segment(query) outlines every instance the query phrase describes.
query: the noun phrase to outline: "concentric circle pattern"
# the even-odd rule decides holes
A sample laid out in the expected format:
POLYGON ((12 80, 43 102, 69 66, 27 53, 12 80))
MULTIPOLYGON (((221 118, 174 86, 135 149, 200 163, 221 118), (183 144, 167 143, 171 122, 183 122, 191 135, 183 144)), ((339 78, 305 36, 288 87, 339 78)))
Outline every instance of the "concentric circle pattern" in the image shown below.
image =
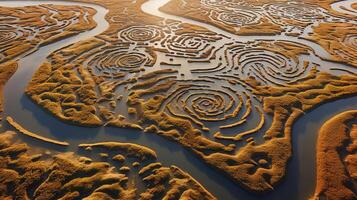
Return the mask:
MULTIPOLYGON (((149 141, 150 134, 157 134, 173 141, 197 155, 207 164, 227 175, 240 185, 254 192, 271 192, 285 175, 287 164, 292 155, 292 129, 297 119, 322 104, 357 94, 356 61, 355 57, 356 35, 356 22, 346 13, 338 13, 328 1, 238 0, 203 0, 121 1, 115 5, 112 0, 101 0, 109 10, 106 16, 110 27, 101 34, 66 46, 48 55, 28 86, 26 93, 37 103, 64 121, 86 126, 110 126, 135 129, 136 133, 148 132, 141 142, 149 141)), ((141 198, 162 198, 162 186, 150 188, 141 198)), ((13 40, 18 36, 4 27, 6 34, 1 35, 0 42, 13 40)), ((45 19, 53 22, 59 27, 69 27, 75 20, 58 23, 51 14, 45 19)), ((172 185, 161 171, 156 170, 159 177, 153 181, 165 181, 164 187, 172 185)), ((182 194, 181 198, 197 199, 193 193, 182 194)), ((132 133, 128 131, 128 139, 138 139, 132 133)), ((71 35, 71 29, 59 33, 71 35)), ((132 166, 137 168, 143 163, 133 163, 132 166)), ((57 42, 62 35, 50 39, 57 42)), ((128 162, 122 162, 125 171, 128 162)), ((123 160, 122 156, 117 156, 117 160, 123 160)), ((157 165, 146 168, 157 169, 157 165)), ((103 159, 111 156, 102 154, 103 159)), ((17 52, 15 47, 9 52, 17 52)))
POLYGON ((268 14, 276 18, 277 19, 291 19, 299 21, 305 23, 309 23, 314 20, 318 20, 323 18, 325 16, 323 15, 324 11, 322 9, 316 6, 301 3, 291 2, 288 2, 284 3, 278 3, 270 4, 266 5, 266 9, 268 14))
POLYGON ((110 46, 105 47, 102 52, 95 55, 89 60, 87 65, 91 72, 97 76, 105 77, 111 79, 115 80, 124 76, 128 73, 134 73, 138 72, 142 70, 146 67, 151 67, 155 63, 155 59, 148 53, 141 49, 132 49, 130 50, 128 45, 124 43, 121 44, 110 46))
POLYGON ((185 119, 190 121, 199 128, 204 131, 210 130, 206 126, 217 123, 221 125, 214 130, 230 130, 246 124, 249 116, 261 117, 259 124, 252 129, 233 134, 232 133, 225 137, 221 132, 217 132, 214 136, 219 139, 240 140, 243 136, 255 133, 261 129, 264 122, 264 116, 258 103, 254 101, 251 94, 241 85, 239 83, 231 84, 226 81, 217 81, 214 83, 209 83, 212 81, 199 80, 188 83, 182 83, 178 81, 168 94, 168 100, 163 109, 169 114, 177 118, 185 119))
POLYGON ((218 41, 221 40, 221 37, 216 35, 209 35, 202 33, 183 33, 185 34, 175 35, 171 37, 168 37, 164 44, 168 51, 169 51, 168 55, 172 56, 190 58, 199 58, 207 56, 210 56, 212 50, 215 48, 213 44, 218 41))
POLYGON ((346 35, 343 41, 344 44, 349 47, 355 49, 353 48, 357 48, 357 33, 355 34, 350 34, 346 35))
POLYGON ((119 32, 119 39, 122 39, 126 41, 137 42, 153 42, 161 40, 164 34, 159 26, 133 26, 119 32))
POLYGON ((247 10, 240 9, 236 9, 233 11, 212 12, 211 17, 213 20, 229 25, 236 26, 240 26, 256 24, 260 21, 260 16, 255 12, 247 10))
POLYGON ((16 27, 9 25, 0 25, 0 45, 5 45, 15 41, 22 36, 22 34, 16 27))
POLYGON ((252 77, 264 84, 283 85, 298 79, 304 76, 308 70, 310 66, 307 61, 305 62, 299 58, 301 56, 297 53, 292 55, 286 52, 290 50, 284 50, 281 46, 274 43, 267 43, 263 42, 256 45, 233 45, 226 49, 226 53, 229 65, 233 71, 239 75, 244 79, 252 77))
POLYGON ((201 0, 201 4, 207 6, 217 7, 234 8, 240 5, 240 3, 234 0, 201 0))
POLYGON ((198 120, 203 121, 224 121, 229 115, 229 111, 233 112, 232 111, 234 107, 243 101, 242 97, 237 94, 232 90, 225 88, 214 89, 203 85, 195 84, 191 87, 180 90, 176 90, 169 104, 169 106, 175 109, 178 113, 190 116, 198 120))
POLYGON ((107 70, 124 71, 128 71, 139 68, 144 66, 148 63, 150 62, 150 58, 146 55, 142 53, 123 51, 116 51, 112 52, 108 52, 108 54, 102 54, 98 56, 93 60, 92 60, 90 64, 95 64, 93 63, 97 64, 95 65, 98 70, 107 70))

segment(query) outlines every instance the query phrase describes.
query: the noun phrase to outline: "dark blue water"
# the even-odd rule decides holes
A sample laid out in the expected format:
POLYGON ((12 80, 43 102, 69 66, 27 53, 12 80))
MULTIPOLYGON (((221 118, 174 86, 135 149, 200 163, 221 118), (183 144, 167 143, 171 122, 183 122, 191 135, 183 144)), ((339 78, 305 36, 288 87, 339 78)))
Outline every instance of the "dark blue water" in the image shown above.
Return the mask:
MULTIPOLYGON (((303 116, 296 122, 293 128, 293 156, 288 166, 288 172, 286 176, 276 188, 274 192, 262 195, 255 195, 244 190, 237 184, 214 169, 208 166, 200 159, 191 152, 175 142, 170 141, 162 137, 152 133, 145 133, 136 130, 106 127, 94 128, 89 128, 76 126, 62 122, 32 102, 28 97, 24 95, 24 89, 35 71, 45 59, 49 52, 52 52, 59 48, 72 43, 79 39, 84 39, 82 36, 67 39, 55 44, 44 47, 27 57, 20 60, 20 68, 13 78, 9 82, 4 91, 5 97, 5 115, 11 116, 20 124, 27 129, 40 135, 62 141, 67 141, 71 145, 67 148, 59 147, 39 141, 33 139, 22 135, 19 136, 31 145, 61 151, 77 151, 77 145, 81 143, 91 143, 107 141, 115 141, 136 143, 150 148, 156 151, 160 162, 166 165, 176 165, 193 176, 197 180, 209 191, 221 200, 238 199, 250 200, 265 199, 286 199, 297 200, 308 199, 313 193, 315 185, 315 145, 319 127, 329 118, 345 110, 357 108, 357 97, 340 100, 325 104, 317 108, 303 116)), ((11 129, 5 121, 3 129, 11 129)))
POLYGON ((106 141, 132 142, 146 146, 157 152, 160 161, 165 165, 177 165, 182 169, 189 173, 211 192, 220 199, 306 199, 311 196, 314 190, 315 182, 315 145, 319 127, 329 118, 339 113, 349 109, 357 109, 357 97, 340 100, 325 104, 308 113, 299 119, 295 124, 293 128, 293 156, 288 166, 288 172, 286 176, 276 188, 274 192, 262 195, 255 195, 247 192, 225 176, 208 166, 188 150, 179 145, 153 133, 143 133, 137 130, 105 127, 97 128, 93 128, 79 127, 64 123, 51 115, 31 101, 27 96, 23 95, 21 99, 20 105, 13 107, 11 100, 7 99, 5 103, 7 115, 14 116, 14 119, 27 129, 47 137, 54 138, 61 141, 68 141, 72 144, 69 148, 58 147, 23 136, 22 137, 25 141, 32 145, 63 151, 76 151, 79 143, 90 143, 106 141))

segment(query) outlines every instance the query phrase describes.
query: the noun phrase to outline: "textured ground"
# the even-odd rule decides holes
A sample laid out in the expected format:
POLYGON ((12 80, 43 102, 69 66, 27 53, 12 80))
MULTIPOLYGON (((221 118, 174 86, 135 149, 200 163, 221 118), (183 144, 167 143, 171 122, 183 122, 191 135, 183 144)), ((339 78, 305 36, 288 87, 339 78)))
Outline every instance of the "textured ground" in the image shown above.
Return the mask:
POLYGON ((356 199, 357 197, 356 193, 357 169, 356 144, 357 146, 357 126, 356 122, 357 116, 357 110, 352 110, 341 113, 330 119, 321 127, 318 138, 317 149, 317 186, 315 192, 315 198, 317 199, 321 198, 334 199, 356 199))
POLYGON ((216 199, 189 175, 175 166, 166 167, 156 161, 156 153, 145 147, 128 143, 120 143, 116 142, 92 144, 83 144, 79 146, 89 152, 87 156, 82 156, 69 152, 64 153, 52 152, 47 150, 29 147, 26 143, 16 141, 15 133, 10 131, 0 134, 0 158, 1 162, 0 169, 0 199, 7 199, 109 199, 216 199))
MULTIPOLYGON (((285 175, 288 162, 292 155, 291 134, 293 125, 297 119, 322 104, 357 95, 357 75, 350 70, 333 68, 325 65, 357 67, 356 42, 357 35, 356 16, 338 12, 329 6, 335 1, 283 1, 173 0, 160 9, 164 12, 200 21, 221 29, 232 35, 213 32, 207 28, 170 19, 166 20, 143 12, 140 7, 146 0, 122 0, 120 4, 112 0, 91 1, 109 9, 106 19, 110 25, 109 29, 95 37, 75 43, 51 53, 34 75, 25 92, 37 104, 61 120, 70 124, 90 127, 109 126, 138 129, 151 134, 156 133, 189 149, 209 166, 213 167, 249 191, 258 192, 272 191, 285 175), (324 49, 331 56, 323 57, 311 46, 297 42, 303 39, 310 41, 324 49), (262 39, 251 41, 243 41, 244 36, 287 36, 287 39, 262 39), (313 62, 310 57, 316 58, 313 62)), ((96 12, 88 8, 77 7, 73 8, 51 5, 26 8, 33 12, 32 21, 26 21, 26 16, 14 14, 24 8, 0 8, 0 31, 5 30, 8 45, 0 50, 0 66, 9 70, 1 80, 6 81, 13 72, 16 59, 41 46, 82 31, 94 28, 95 24, 90 17, 96 12), (30 27, 41 26, 52 27, 39 32, 31 39, 19 37, 2 27, 30 27), (38 20, 39 16, 48 17, 48 20, 38 20), (57 24, 62 21, 63 25, 58 30, 57 24)), ((150 183, 146 192, 138 193, 124 188, 124 193, 116 191, 117 197, 139 198, 150 199, 156 195, 178 197, 177 192, 181 197, 198 199, 214 197, 188 175, 175 167, 168 168, 159 166, 151 179, 166 177, 165 184, 154 187, 150 183), (173 190, 166 188, 168 182, 173 190), (174 177, 184 177, 177 181, 174 177)), ((81 195, 87 184, 78 180, 70 188, 60 195, 81 195)), ((10 119, 10 123, 20 132, 33 138, 61 145, 65 142, 48 140, 25 130, 18 124, 10 119)), ((107 159, 111 156, 115 143, 80 146, 89 149, 103 148, 109 151, 100 155, 107 159)), ((107 191, 114 188, 100 185, 88 185, 90 193, 85 192, 86 196, 95 195, 97 187, 107 191)), ((332 180, 318 178, 317 197, 325 189, 323 185, 332 180)), ((330 145, 331 140, 319 140, 318 149, 320 144, 330 145)), ((109 168, 98 169, 98 173, 106 174, 109 168)), ((37 193, 31 190, 30 197, 36 197, 37 193)), ((56 158, 50 158, 50 163, 56 162, 56 158)), ((157 164, 147 165, 156 169, 157 164)), ((356 196, 347 196, 352 200, 356 196)))

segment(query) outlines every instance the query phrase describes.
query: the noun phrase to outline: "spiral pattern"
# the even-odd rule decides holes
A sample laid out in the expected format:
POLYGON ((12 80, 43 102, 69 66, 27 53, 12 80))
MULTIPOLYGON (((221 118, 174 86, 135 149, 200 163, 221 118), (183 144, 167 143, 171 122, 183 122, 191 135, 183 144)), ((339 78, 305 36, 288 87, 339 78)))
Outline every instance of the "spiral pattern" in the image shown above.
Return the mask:
POLYGON ((308 69, 309 63, 300 61, 298 55, 293 55, 295 56, 285 54, 281 47, 275 46, 275 43, 270 43, 267 49, 265 45, 263 46, 259 46, 259 42, 258 44, 249 46, 243 45, 239 45, 235 47, 229 48, 225 51, 228 59, 229 65, 241 78, 245 79, 251 77, 253 77, 258 80, 262 83, 268 85, 283 85, 287 83, 298 79, 305 75, 305 73, 308 69))
POLYGON ((233 12, 229 11, 224 11, 217 14, 211 14, 211 18, 216 21, 229 25, 240 26, 255 24, 256 24, 259 22, 260 18, 261 17, 254 12, 247 10, 237 9, 233 12))
POLYGON ((119 32, 119 39, 122 39, 126 41, 135 42, 155 42, 160 40, 164 37, 164 33, 162 31, 160 27, 154 26, 133 26, 119 32))
POLYGON ((122 47, 111 47, 97 55, 91 60, 88 63, 89 66, 96 69, 97 72, 101 72, 106 74, 110 74, 120 72, 135 72, 139 71, 141 67, 149 66, 148 67, 152 66, 154 60, 150 55, 145 52, 136 51, 132 52, 126 49, 122 49, 122 47))
POLYGON ((172 36, 165 40, 165 44, 164 44, 169 52, 169 53, 166 55, 171 56, 190 58, 205 58, 209 57, 213 49, 215 48, 214 43, 222 39, 222 38, 216 35, 212 35, 201 33, 184 33, 184 34, 172 36))
POLYGON ((167 105, 173 115, 178 116, 186 115, 202 122, 203 121, 207 122, 211 121, 223 121, 229 116, 228 113, 241 102, 243 101, 242 97, 238 94, 237 94, 232 90, 225 88, 215 89, 210 87, 203 84, 195 84, 188 88, 180 88, 175 91, 171 100, 167 105))
POLYGON ((207 90, 191 88, 185 91, 176 97, 179 99, 176 99, 177 103, 183 103, 183 110, 187 114, 200 120, 205 121, 219 121, 223 120, 223 117, 217 118, 214 117, 220 116, 224 113, 228 112, 232 108, 233 102, 232 102, 234 98, 233 95, 227 92, 217 90, 207 89, 207 90), (226 97, 231 101, 225 102, 226 97))
POLYGON ((239 4, 240 3, 233 1, 235 0, 201 0, 201 4, 206 6, 219 7, 223 7, 234 8, 238 6, 239 4))
POLYGON ((305 4, 293 2, 283 3, 268 4, 266 8, 268 14, 277 18, 277 19, 281 18, 286 19, 291 19, 307 23, 311 22, 313 20, 322 19, 323 17, 322 13, 324 13, 324 11, 320 8, 316 6, 305 4))
MULTIPOLYGON (((204 130, 210 130, 205 126, 211 123, 219 123, 220 127, 215 126, 221 130, 234 128, 242 125, 246 123, 249 116, 260 114, 261 121, 264 121, 264 117, 259 107, 259 105, 255 106, 256 102, 252 100, 252 97, 241 84, 234 85, 226 84, 220 85, 221 81, 210 85, 208 82, 196 80, 197 81, 185 85, 188 83, 176 84, 180 86, 170 93, 169 92, 170 99, 165 106, 166 111, 172 116, 189 120, 194 124, 204 130)), ((232 136, 223 136, 221 133, 214 135, 220 139, 239 140, 243 135, 254 133, 263 127, 259 125, 251 130, 249 130, 232 136)), ((224 81, 221 83, 228 83, 224 81)))
POLYGON ((347 46, 352 48, 355 49, 357 48, 357 34, 349 34, 345 36, 343 43, 347 46))
POLYGON ((0 25, 0 45, 3 45, 8 44, 14 41, 15 41, 22 36, 21 31, 18 31, 17 28, 9 25, 0 25))

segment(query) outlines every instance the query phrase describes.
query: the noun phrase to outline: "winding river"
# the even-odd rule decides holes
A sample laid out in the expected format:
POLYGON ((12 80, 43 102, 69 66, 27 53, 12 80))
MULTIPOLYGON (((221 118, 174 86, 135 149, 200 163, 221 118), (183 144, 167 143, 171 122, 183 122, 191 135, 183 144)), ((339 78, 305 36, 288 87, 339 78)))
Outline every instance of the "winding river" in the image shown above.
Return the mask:
POLYGON ((352 6, 353 4, 357 3, 357 1, 355 0, 342 0, 344 1, 339 1, 332 4, 331 3, 331 8, 332 8, 337 11, 343 13, 351 15, 357 16, 357 10, 353 9, 352 6))
MULTIPOLYGON (((25 141, 33 145, 64 151, 77 151, 77 145, 81 143, 90 143, 104 141, 112 141, 131 142, 146 146, 156 151, 160 161, 165 165, 176 165, 189 173, 211 192, 220 199, 240 199, 251 200, 259 199, 263 197, 246 192, 233 182, 205 164, 189 151, 176 143, 167 140, 155 134, 144 134, 140 131, 109 127, 94 128, 78 127, 66 124, 49 114, 31 101, 24 93, 25 88, 36 70, 51 52, 82 40, 88 39, 105 31, 109 25, 105 20, 105 16, 108 10, 96 4, 62 1, 0 1, 0 6, 18 6, 46 4, 69 5, 80 5, 97 9, 97 14, 93 17, 97 23, 97 28, 40 48, 35 52, 25 57, 19 59, 19 69, 6 85, 4 92, 5 100, 4 104, 5 108, 4 114, 11 116, 24 127, 29 130, 47 137, 70 142, 70 146, 65 149, 35 141, 25 136, 21 136, 25 141)), ((325 104, 298 120, 293 129, 293 138, 294 154, 289 166, 288 173, 286 177, 273 193, 264 195, 264 199, 306 199, 313 194, 315 179, 315 145, 318 129, 326 119, 344 110, 357 107, 357 97, 356 97, 325 104)), ((309 41, 283 35, 279 36, 237 36, 213 26, 193 20, 164 13, 158 9, 170 0, 149 0, 141 6, 143 11, 163 18, 176 20, 204 27, 211 31, 229 36, 238 41, 250 41, 258 39, 272 39, 293 41, 313 47, 317 55, 323 58, 328 58, 330 54, 318 45, 309 41)), ((345 67, 337 63, 326 62, 314 56, 315 62, 334 67, 345 67)), ((339 8, 343 5, 348 6, 357 0, 337 2, 332 8, 339 8)), ((2 124, 7 129, 7 123, 2 124)), ((329 66, 324 69, 329 71, 329 66)))

